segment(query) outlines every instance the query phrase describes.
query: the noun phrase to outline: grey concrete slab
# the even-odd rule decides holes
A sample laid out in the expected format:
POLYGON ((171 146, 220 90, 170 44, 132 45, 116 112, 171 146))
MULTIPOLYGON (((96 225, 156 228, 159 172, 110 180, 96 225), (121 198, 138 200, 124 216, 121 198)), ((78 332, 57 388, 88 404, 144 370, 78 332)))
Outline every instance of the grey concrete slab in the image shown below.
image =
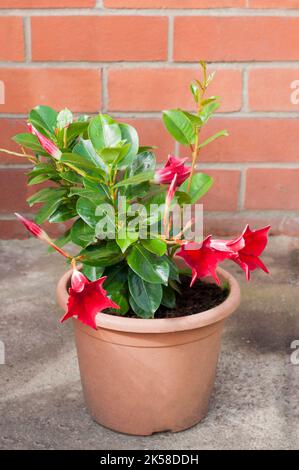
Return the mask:
POLYGON ((248 285, 238 267, 230 265, 230 269, 240 279, 243 298, 239 310, 226 324, 216 383, 209 414, 203 422, 189 430, 176 434, 164 433, 146 437, 135 437, 119 434, 104 428, 93 422, 89 416, 83 400, 73 339, 71 323, 60 324, 58 320, 61 314, 55 300, 55 286, 65 267, 64 260, 56 254, 47 255, 45 247, 36 240, 0 241, 0 296, 1 302, 0 325, 0 339, 5 343, 6 363, 0 366, 0 449, 7 449, 183 449, 299 449, 299 365, 293 365, 290 360, 290 343, 299 337, 299 240, 281 237, 271 240, 270 247, 263 259, 271 270, 271 276, 256 272, 248 285))

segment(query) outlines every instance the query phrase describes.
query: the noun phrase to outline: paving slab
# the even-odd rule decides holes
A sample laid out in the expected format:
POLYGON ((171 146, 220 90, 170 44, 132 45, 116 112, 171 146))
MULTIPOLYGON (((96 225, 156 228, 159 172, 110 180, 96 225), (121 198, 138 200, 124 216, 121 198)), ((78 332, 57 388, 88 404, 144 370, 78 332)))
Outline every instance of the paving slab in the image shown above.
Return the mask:
POLYGON ((254 272, 249 285, 238 267, 229 263, 229 268, 240 281, 242 292, 242 302, 236 314, 227 321, 225 330, 215 387, 208 416, 198 425, 186 431, 178 433, 161 433, 146 437, 127 436, 104 428, 92 421, 84 404, 79 376, 71 322, 59 323, 61 312, 56 304, 55 295, 56 284, 66 267, 63 259, 56 254, 47 254, 44 246, 36 240, 0 241, 0 298, 1 302, 0 325, 0 339, 5 345, 5 364, 0 366, 0 449, 76 449, 121 450, 140 449, 151 450, 178 449, 182 450, 225 449, 299 449, 299 365, 291 363, 291 343, 299 338, 299 240, 281 237, 271 239, 269 248, 263 258, 272 273, 268 276, 261 272, 254 272))

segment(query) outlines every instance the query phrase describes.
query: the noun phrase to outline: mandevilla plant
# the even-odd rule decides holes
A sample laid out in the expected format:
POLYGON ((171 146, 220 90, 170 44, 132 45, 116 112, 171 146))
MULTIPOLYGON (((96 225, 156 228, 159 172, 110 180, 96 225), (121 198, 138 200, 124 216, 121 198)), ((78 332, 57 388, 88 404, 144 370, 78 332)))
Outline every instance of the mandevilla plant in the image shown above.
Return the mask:
POLYGON ((23 156, 35 165, 28 174, 28 185, 34 185, 49 181, 52 185, 39 190, 27 200, 30 207, 38 203, 41 207, 35 216, 35 223, 17 214, 20 220, 33 235, 43 240, 70 261, 73 271, 69 293, 68 309, 61 321, 73 316, 88 325, 96 329, 96 315, 106 309, 111 313, 119 315, 133 314, 142 318, 153 318, 160 305, 175 309, 176 296, 180 293, 180 273, 173 255, 183 258, 192 271, 191 286, 198 279, 211 275, 218 281, 216 270, 218 264, 226 259, 236 262, 245 272, 248 280, 252 271, 258 268, 268 271, 259 258, 266 245, 269 226, 252 232, 247 225, 241 235, 233 240, 214 240, 209 236, 202 240, 188 238, 187 233, 191 228, 194 221, 191 217, 178 231, 175 227, 175 218, 172 210, 174 205, 178 206, 180 215, 186 206, 196 203, 208 190, 213 182, 211 177, 204 173, 195 171, 198 158, 202 148, 217 138, 228 135, 224 129, 204 141, 200 139, 202 129, 219 106, 219 98, 215 96, 206 97, 207 89, 214 75, 207 75, 206 64, 201 61, 202 79, 193 81, 191 88, 196 108, 194 113, 178 109, 163 111, 163 121, 167 130, 175 140, 191 151, 191 165, 187 164, 187 158, 182 159, 169 155, 165 166, 157 169, 153 147, 141 147, 137 132, 131 125, 118 122, 106 113, 93 117, 81 116, 76 120, 68 109, 57 112, 47 106, 38 106, 30 112, 28 120, 28 132, 16 135, 13 139, 21 146, 22 153, 3 151, 23 156), (70 227, 61 237, 54 241, 38 226, 46 221, 53 223, 70 221, 70 227), (63 247, 70 242, 80 248, 76 255, 69 254, 63 247))

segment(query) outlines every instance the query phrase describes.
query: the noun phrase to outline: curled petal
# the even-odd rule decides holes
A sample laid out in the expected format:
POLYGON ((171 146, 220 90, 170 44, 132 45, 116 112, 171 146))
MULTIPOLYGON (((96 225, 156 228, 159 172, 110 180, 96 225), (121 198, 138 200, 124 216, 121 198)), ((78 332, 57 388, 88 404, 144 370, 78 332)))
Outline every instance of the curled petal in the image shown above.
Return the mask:
POLYGON ((175 174, 177 174, 177 185, 180 185, 189 177, 191 170, 190 168, 184 165, 186 158, 182 159, 169 155, 166 163, 164 167, 156 171, 155 178, 156 183, 165 184, 170 184, 173 180, 175 174))

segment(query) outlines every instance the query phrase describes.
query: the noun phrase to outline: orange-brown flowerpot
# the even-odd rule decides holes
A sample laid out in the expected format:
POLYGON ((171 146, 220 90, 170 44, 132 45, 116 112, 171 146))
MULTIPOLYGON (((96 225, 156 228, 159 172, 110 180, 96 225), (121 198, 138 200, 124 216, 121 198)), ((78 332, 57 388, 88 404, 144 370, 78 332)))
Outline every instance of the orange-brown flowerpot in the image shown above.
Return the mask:
MULTIPOLYGON (((240 291, 236 279, 222 268, 217 271, 222 281, 229 281, 230 292, 226 300, 218 306, 207 311, 185 317, 162 319, 139 319, 116 316, 101 313, 97 317, 97 331, 73 319, 80 372, 85 399, 92 416, 97 422, 111 429, 125 433, 139 435, 148 435, 161 431, 181 431, 198 423, 206 415, 213 385, 221 342, 221 335, 225 319, 236 310, 240 301, 240 291)), ((67 298, 67 287, 70 277, 69 271, 59 281, 57 289, 58 302, 62 308, 66 310, 67 298)))

